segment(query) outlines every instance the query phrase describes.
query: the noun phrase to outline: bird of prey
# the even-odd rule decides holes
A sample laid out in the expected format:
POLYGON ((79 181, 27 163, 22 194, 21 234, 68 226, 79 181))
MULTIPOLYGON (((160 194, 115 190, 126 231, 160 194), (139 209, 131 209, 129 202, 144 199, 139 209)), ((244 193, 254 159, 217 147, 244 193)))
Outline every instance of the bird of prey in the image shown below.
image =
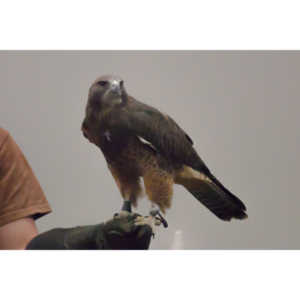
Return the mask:
POLYGON ((120 77, 106 75, 97 79, 90 87, 84 120, 81 129, 86 138, 101 149, 107 162, 108 167, 114 178, 124 200, 123 209, 131 210, 131 204, 136 208, 138 199, 142 194, 141 178, 143 178, 145 190, 151 204, 150 216, 165 214, 171 205, 174 183, 184 186, 191 194, 221 220, 229 221, 233 218, 242 219, 247 217, 245 206, 239 198, 232 193, 214 176, 200 157, 193 146, 193 142, 189 135, 169 116, 152 107, 133 98, 126 92, 123 81, 120 77))

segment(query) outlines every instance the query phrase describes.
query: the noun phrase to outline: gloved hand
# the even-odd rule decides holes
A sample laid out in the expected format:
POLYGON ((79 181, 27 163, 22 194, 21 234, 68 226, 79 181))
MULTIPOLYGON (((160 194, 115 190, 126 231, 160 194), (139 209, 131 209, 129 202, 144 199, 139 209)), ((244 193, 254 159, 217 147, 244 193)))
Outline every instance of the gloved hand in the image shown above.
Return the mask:
POLYGON ((43 233, 34 238, 26 247, 27 250, 41 249, 48 250, 72 250, 82 250, 101 249, 105 250, 116 249, 122 250, 128 249, 145 250, 149 248, 152 235, 152 228, 148 225, 138 226, 134 224, 136 218, 141 216, 135 213, 122 212, 119 214, 115 214, 114 217, 106 222, 95 225, 81 226, 67 229, 57 228, 43 233))

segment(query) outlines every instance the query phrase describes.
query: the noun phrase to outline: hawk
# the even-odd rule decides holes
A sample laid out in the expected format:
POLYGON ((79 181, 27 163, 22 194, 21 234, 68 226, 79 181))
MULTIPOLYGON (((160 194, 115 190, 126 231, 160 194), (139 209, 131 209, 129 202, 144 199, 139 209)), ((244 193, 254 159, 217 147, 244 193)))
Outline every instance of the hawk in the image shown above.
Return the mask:
POLYGON ((147 196, 151 202, 150 216, 159 215, 164 220, 160 212, 164 214, 171 206, 173 191, 173 184, 178 184, 183 186, 199 201, 221 220, 229 221, 233 218, 242 219, 247 217, 245 206, 239 198, 232 193, 214 176, 200 157, 193 146, 193 142, 189 135, 169 116, 152 107, 133 98, 126 92, 123 81, 120 77, 107 75, 99 78, 90 86, 84 120, 82 124, 82 132, 87 139, 101 149, 107 162, 108 167, 114 178, 124 200, 122 209, 131 211, 131 204, 136 208, 138 199, 143 193, 141 182, 142 177, 147 196))

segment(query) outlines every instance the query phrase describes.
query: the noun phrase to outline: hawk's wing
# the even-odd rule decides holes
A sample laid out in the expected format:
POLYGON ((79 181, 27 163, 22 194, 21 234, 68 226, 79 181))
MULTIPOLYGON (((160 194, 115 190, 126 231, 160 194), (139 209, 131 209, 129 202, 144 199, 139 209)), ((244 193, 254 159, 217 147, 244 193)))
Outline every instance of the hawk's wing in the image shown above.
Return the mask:
POLYGON ((180 128, 178 124, 169 116, 162 113, 156 109, 131 98, 131 100, 114 123, 122 129, 147 141, 148 143, 152 144, 157 151, 164 156, 176 162, 185 164, 202 172, 208 169, 193 147, 193 141, 184 130, 180 128))

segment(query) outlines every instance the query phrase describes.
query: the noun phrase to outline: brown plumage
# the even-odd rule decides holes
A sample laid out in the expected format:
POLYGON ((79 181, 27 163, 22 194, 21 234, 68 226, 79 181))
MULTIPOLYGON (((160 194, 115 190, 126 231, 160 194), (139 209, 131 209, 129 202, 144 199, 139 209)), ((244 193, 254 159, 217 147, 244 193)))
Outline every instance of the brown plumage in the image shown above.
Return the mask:
POLYGON ((109 168, 119 188, 123 198, 136 206, 138 198, 142 195, 141 178, 143 178, 147 196, 151 202, 157 204, 164 214, 171 205, 174 183, 182 185, 221 220, 229 220, 233 218, 242 219, 246 217, 246 208, 242 202, 219 182, 212 174, 194 149, 192 139, 177 125, 173 119, 154 108, 138 101, 128 95, 120 78, 111 76, 104 76, 97 79, 90 87, 85 119, 82 124, 82 129, 84 136, 101 149, 106 159, 109 168))

